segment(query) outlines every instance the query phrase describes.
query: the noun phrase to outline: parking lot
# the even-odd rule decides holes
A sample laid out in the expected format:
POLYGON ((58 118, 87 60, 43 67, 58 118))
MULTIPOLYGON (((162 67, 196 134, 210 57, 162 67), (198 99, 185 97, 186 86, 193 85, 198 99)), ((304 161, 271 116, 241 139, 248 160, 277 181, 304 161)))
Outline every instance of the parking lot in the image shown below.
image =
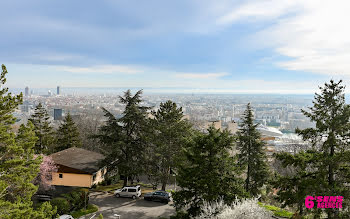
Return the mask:
MULTIPOLYGON (((175 210, 172 205, 172 201, 167 204, 157 202, 146 201, 142 198, 134 200, 130 198, 117 198, 112 195, 113 194, 100 192, 95 192, 90 194, 90 203, 97 205, 99 208, 95 218, 101 213, 105 218, 117 218, 112 215, 117 214, 121 216, 120 219, 133 219, 160 218, 169 218, 169 216, 174 214, 175 210)), ((81 218, 87 219, 92 216, 87 216, 81 218)))

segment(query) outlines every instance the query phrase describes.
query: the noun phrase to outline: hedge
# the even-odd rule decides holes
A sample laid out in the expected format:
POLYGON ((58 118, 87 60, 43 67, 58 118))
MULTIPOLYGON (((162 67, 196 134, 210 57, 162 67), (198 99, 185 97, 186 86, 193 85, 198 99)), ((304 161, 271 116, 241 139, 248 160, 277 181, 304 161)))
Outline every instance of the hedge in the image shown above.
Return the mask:
POLYGON ((54 208, 56 205, 57 209, 57 214, 61 215, 70 212, 71 205, 70 204, 68 200, 64 198, 60 197, 56 198, 55 198, 50 201, 51 204, 54 208))

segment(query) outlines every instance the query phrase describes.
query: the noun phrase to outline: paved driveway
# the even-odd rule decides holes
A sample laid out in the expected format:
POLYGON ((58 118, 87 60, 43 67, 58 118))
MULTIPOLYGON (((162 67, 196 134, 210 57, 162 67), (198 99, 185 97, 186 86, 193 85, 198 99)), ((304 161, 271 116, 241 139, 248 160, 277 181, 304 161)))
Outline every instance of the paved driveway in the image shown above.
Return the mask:
MULTIPOLYGON (((99 210, 96 214, 96 218, 100 213, 106 218, 116 218, 112 215, 117 214, 121 215, 120 219, 143 219, 164 217, 167 218, 175 213, 175 210, 171 203, 167 204, 156 202, 146 201, 142 198, 134 200, 130 198, 117 198, 110 194, 102 193, 100 192, 90 193, 90 203, 94 204, 99 206, 99 210)), ((87 219, 91 217, 86 216, 85 219, 87 219)))

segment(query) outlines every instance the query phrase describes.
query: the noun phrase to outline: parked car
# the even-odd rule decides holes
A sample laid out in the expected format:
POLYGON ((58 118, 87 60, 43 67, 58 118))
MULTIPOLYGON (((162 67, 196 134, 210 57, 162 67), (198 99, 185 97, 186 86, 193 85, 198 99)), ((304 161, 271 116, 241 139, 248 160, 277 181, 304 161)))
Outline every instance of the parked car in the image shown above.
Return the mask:
POLYGON ((74 219, 74 217, 70 215, 65 215, 67 214, 61 216, 57 219, 74 219))
POLYGON ((140 186, 133 186, 135 187, 128 186, 130 187, 125 187, 121 189, 116 190, 114 194, 116 198, 117 197, 130 197, 134 199, 136 199, 136 198, 141 196, 141 190, 140 186))
POLYGON ((170 193, 169 193, 165 191, 154 191, 156 192, 146 193, 144 196, 144 200, 155 201, 159 201, 167 204, 170 200, 170 193))

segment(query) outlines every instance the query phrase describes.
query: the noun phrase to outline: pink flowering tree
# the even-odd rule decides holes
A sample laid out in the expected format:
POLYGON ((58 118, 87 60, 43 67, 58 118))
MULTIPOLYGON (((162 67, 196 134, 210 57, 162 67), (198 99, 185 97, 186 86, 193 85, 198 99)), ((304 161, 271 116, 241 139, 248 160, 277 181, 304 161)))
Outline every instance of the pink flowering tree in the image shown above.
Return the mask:
POLYGON ((51 157, 49 156, 42 155, 43 157, 42 163, 40 165, 40 171, 37 177, 35 178, 34 183, 34 184, 39 185, 39 190, 43 190, 46 191, 50 189, 51 189, 52 175, 53 172, 57 172, 58 169, 51 157))

